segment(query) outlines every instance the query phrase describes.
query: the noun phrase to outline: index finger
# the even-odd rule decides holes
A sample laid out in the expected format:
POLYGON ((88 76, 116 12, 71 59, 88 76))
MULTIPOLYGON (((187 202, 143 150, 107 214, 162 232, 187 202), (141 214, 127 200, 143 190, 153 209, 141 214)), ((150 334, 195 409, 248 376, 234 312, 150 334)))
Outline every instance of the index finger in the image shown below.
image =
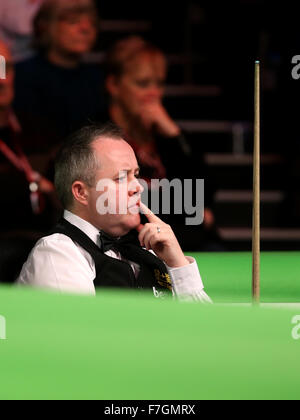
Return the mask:
POLYGON ((145 215, 149 221, 151 223, 155 223, 159 222, 160 223, 162 222, 160 218, 155 215, 145 204, 141 202, 140 205, 140 207, 142 211, 145 215))

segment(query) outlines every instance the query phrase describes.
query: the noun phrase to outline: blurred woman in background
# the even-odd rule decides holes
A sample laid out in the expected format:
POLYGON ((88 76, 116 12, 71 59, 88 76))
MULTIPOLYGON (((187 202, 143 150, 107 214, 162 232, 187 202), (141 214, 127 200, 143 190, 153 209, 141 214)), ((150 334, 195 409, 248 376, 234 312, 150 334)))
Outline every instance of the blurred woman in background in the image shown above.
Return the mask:
MULTIPOLYGON (((107 64, 106 87, 110 97, 109 110, 109 118, 123 129, 126 139, 133 148, 137 156, 141 168, 140 177, 150 183, 150 179, 174 179, 205 178, 205 167, 201 156, 193 157, 191 148, 186 135, 168 113, 163 104, 164 88, 167 75, 167 64, 166 57, 160 49, 139 37, 131 36, 119 41, 112 47, 107 56, 107 64)), ((194 250, 207 249, 207 245, 212 237, 214 242, 217 236, 215 229, 214 215, 208 206, 211 201, 211 194, 206 187, 206 206, 204 220, 204 227, 184 226, 184 218, 179 216, 163 217, 165 221, 172 223, 174 229, 185 249, 194 250)))
POLYGON ((184 168, 177 169, 179 165, 173 160, 179 152, 181 157, 189 158, 191 154, 190 148, 180 128, 172 119, 167 112, 162 103, 165 82, 167 74, 167 64, 165 56, 158 48, 138 37, 133 36, 116 43, 108 54, 107 64, 108 72, 106 80, 106 87, 110 96, 109 117, 125 131, 126 138, 132 146, 136 153, 142 168, 142 176, 149 179, 180 176, 184 173, 184 168), (173 150, 173 159, 169 156, 170 146, 173 150))

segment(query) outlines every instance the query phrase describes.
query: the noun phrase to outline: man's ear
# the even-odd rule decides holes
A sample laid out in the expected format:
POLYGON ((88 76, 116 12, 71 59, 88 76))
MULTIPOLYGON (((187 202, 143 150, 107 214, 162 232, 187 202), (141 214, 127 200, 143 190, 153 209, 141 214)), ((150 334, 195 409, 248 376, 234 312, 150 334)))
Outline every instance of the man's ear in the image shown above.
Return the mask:
POLYGON ((113 97, 115 97, 118 93, 118 82, 116 76, 112 75, 108 75, 110 76, 107 76, 105 83, 106 88, 109 94, 113 97))
POLYGON ((72 193, 75 201, 85 206, 88 205, 88 192, 86 186, 83 182, 79 181, 75 181, 72 186, 72 193))

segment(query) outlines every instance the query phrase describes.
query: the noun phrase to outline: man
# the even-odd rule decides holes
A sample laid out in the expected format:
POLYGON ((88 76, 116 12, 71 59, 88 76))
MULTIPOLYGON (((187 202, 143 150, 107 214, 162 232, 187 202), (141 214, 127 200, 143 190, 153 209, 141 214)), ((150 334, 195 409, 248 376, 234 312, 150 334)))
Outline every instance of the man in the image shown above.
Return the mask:
POLYGON ((65 209, 64 218, 56 227, 51 235, 40 240, 32 252, 20 275, 19 283, 65 292, 95 294, 95 287, 124 287, 144 289, 152 289, 156 297, 163 296, 169 288, 177 296, 205 302, 212 302, 205 293, 195 259, 184 257, 183 252, 170 226, 164 223, 141 202, 142 187, 138 180, 139 169, 136 157, 130 145, 125 141, 119 128, 111 124, 101 127, 88 126, 73 134, 62 148, 56 160, 55 181, 58 194, 65 209), (140 210, 146 214, 149 223, 142 224, 140 210))

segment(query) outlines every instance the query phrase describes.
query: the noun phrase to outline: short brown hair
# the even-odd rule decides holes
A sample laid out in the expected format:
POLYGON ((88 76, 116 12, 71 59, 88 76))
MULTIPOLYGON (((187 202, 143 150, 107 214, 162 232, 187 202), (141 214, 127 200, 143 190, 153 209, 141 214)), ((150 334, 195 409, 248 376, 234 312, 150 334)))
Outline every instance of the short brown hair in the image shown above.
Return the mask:
POLYGON ((72 184, 78 179, 91 187, 95 184, 96 171, 100 168, 100 163, 96 157, 92 146, 93 142, 102 138, 108 138, 116 140, 124 140, 124 135, 122 130, 117 125, 110 123, 102 125, 90 125, 82 128, 71 135, 62 146, 55 160, 55 184, 58 196, 65 209, 70 209, 73 204, 72 184))

